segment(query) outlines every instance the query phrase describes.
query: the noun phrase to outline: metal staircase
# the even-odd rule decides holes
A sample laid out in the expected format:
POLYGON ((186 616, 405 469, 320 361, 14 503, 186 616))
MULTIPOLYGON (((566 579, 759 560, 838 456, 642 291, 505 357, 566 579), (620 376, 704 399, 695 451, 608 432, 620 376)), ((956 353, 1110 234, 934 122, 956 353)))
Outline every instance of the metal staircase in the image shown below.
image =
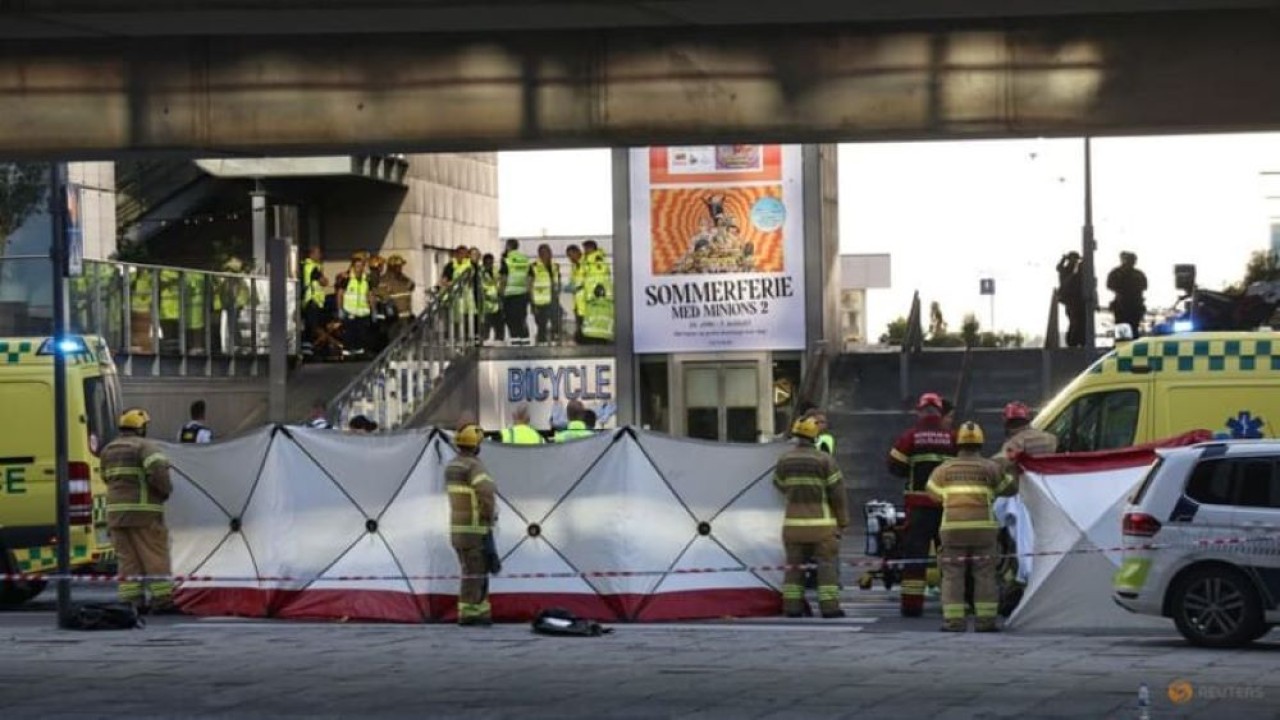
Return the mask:
POLYGON ((465 296, 474 292, 473 275, 468 273, 445 289, 433 292, 429 297, 427 309, 375 358, 328 405, 328 416, 337 428, 345 428, 352 417, 362 415, 376 422, 381 430, 392 430, 407 427, 444 387, 450 369, 463 362, 475 362, 478 357, 479 338, 471 316, 463 314, 465 296))

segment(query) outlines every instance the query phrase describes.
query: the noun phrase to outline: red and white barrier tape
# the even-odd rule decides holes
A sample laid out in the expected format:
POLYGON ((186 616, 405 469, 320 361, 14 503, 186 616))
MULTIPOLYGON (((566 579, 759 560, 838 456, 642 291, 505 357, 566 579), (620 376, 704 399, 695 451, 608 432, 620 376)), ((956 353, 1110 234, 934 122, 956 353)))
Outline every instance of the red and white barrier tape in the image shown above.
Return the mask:
MULTIPOLYGON (((79 583, 157 582, 167 581, 182 583, 292 583, 440 581, 448 581, 489 577, 512 579, 621 578, 701 574, 756 572, 783 572, 793 569, 813 569, 818 566, 813 563, 791 565, 742 566, 656 570, 624 570, 557 572, 502 573, 491 575, 442 574, 438 575, 350 575, 305 577, 287 576, 143 575, 28 573, 0 573, 1 581, 54 581, 66 579, 79 583)), ((1145 551, 1180 548, 1217 548, 1271 542, 1279 544, 1275 551, 1280 552, 1280 535, 1247 537, 1214 538, 1182 543, 1151 543, 1112 547, 971 556, 976 560, 1078 555, 1130 551, 1145 551)), ((891 559, 867 557, 840 562, 841 566, 878 568, 956 562, 931 558, 891 559)))

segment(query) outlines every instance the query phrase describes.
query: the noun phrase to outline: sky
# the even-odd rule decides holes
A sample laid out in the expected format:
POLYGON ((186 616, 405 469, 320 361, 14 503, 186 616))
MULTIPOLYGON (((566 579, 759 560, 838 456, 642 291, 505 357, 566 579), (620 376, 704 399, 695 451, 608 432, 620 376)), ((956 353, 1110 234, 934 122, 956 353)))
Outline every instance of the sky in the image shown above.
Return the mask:
MULTIPOLYGON (((891 288, 869 291, 868 328, 877 336, 893 318, 907 314, 913 291, 919 290, 925 304, 938 301, 950 326, 957 329, 965 312, 974 312, 983 327, 1008 332, 1020 330, 1030 337, 1043 335, 1056 274, 1053 267, 1064 252, 1080 248, 1084 211, 1084 145, 1080 139, 847 144, 839 148, 839 232, 842 253, 891 253, 891 288), (995 279, 995 304, 979 294, 979 278, 995 279)), ((1092 143, 1094 214, 1100 301, 1106 305, 1105 275, 1123 250, 1135 252, 1149 282, 1148 307, 1168 307, 1176 298, 1172 267, 1179 262, 1196 264, 1200 286, 1216 288, 1242 277, 1250 252, 1270 247, 1269 213, 1261 171, 1280 171, 1280 134, 1095 139, 1092 143)), ((507 152, 499 155, 499 231, 505 236, 609 234, 612 230, 609 150, 507 152)))

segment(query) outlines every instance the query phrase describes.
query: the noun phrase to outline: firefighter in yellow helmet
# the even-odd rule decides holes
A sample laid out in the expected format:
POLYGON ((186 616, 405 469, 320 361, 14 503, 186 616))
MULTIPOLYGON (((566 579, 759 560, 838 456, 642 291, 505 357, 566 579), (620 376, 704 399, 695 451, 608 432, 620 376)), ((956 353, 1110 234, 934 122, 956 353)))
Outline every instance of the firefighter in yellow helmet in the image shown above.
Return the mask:
POLYGON ((995 632, 998 628, 996 622, 998 603, 996 564, 998 526, 993 509, 995 497, 1016 493, 1016 484, 996 463, 980 456, 985 437, 976 422, 962 423, 956 434, 957 457, 946 460, 930 474, 925 490, 942 506, 942 521, 940 526, 941 548, 939 554, 944 631, 961 632, 966 630, 965 578, 968 571, 972 571, 975 629, 979 632, 995 632))
POLYGON ((465 424, 455 433, 454 443, 459 453, 445 468, 445 481, 449 499, 451 543, 457 554, 462 576, 458 600, 458 621, 460 625, 491 625, 491 611, 488 596, 488 574, 497 570, 491 564, 494 523, 496 519, 495 486, 478 456, 484 435, 483 430, 475 424, 465 424))
POLYGON ((815 417, 807 416, 796 421, 791 430, 798 445, 781 457, 776 466, 772 482, 787 499, 782 535, 787 565, 783 586, 783 611, 787 617, 801 617, 804 606, 804 570, 800 566, 812 561, 816 563, 819 606, 823 618, 836 618, 845 616, 840 607, 837 565, 841 534, 849 524, 845 487, 841 474, 832 457, 816 448, 815 442, 822 430, 815 417))
POLYGON ((144 597, 144 583, 134 579, 138 576, 165 577, 171 575, 169 535, 164 518, 164 504, 172 493, 168 461, 155 444, 145 438, 150 419, 145 410, 134 408, 126 411, 119 418, 120 435, 101 451, 102 473, 108 489, 106 508, 110 536, 117 555, 120 574, 131 578, 118 584, 118 598, 156 614, 177 613, 173 600, 173 583, 167 580, 149 580, 150 602, 144 597))

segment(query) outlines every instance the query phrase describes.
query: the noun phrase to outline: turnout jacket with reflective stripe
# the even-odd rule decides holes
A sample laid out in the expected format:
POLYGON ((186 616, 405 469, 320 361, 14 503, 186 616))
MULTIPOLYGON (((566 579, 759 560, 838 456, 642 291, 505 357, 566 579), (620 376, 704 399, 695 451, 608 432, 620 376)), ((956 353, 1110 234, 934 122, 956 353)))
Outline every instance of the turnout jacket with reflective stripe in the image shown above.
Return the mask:
POLYGON ((1007 439, 1003 445, 1000 452, 991 459, 998 463, 1003 471, 1016 479, 1020 474, 1016 459, 1021 454, 1032 456, 1054 454, 1057 450, 1058 441, 1056 436, 1048 432, 1032 428, 1028 426, 1007 439))
POLYGON ((107 486, 107 506, 108 522, 111 527, 146 526, 163 516, 163 504, 172 492, 168 461, 155 444, 139 436, 124 435, 109 443, 101 453, 103 478, 107 486))
POLYGON ((1013 478, 1006 475, 996 463, 990 460, 974 455, 950 459, 934 470, 927 483, 927 491, 943 508, 940 531, 957 530, 995 530, 998 526, 993 510, 994 499, 998 496, 1010 495, 1016 492, 1017 486, 1013 478))
POLYGON ((495 516, 495 487, 483 464, 476 457, 459 455, 446 466, 445 477, 450 506, 450 529, 455 545, 462 543, 469 544, 482 542, 483 536, 491 531, 495 516))
POLYGON ((916 425, 899 436, 890 451, 887 464, 890 474, 905 480, 905 491, 908 507, 917 504, 931 505, 932 501, 924 490, 932 472, 946 460, 956 454, 953 433, 941 426, 941 418, 927 417, 919 420, 916 425))
POLYGON ((811 446, 795 448, 780 458, 775 467, 773 482, 785 497, 784 539, 800 542, 817 541, 829 536, 834 529, 848 526, 847 500, 842 475, 832 457, 811 446))

